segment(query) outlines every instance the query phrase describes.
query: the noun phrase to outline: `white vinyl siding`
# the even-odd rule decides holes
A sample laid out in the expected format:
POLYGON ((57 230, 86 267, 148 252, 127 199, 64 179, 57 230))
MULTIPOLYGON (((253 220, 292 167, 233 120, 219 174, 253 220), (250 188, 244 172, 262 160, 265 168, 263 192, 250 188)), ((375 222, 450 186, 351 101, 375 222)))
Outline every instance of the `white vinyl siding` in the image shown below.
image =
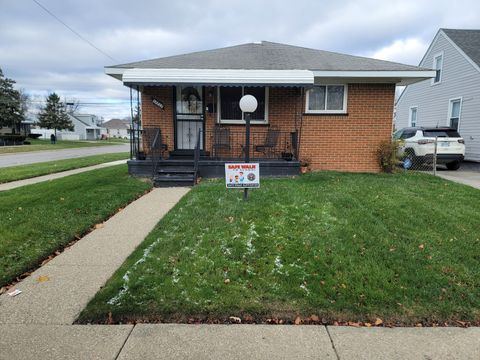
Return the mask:
POLYGON ((406 87, 396 106, 395 128, 399 129, 409 126, 410 107, 417 106, 421 111, 421 116, 417 116, 417 126, 444 126, 450 123, 450 114, 449 110, 450 100, 462 98, 460 119, 458 132, 465 139, 466 149, 466 160, 480 161, 480 123, 479 119, 480 109, 480 72, 445 38, 443 34, 439 34, 419 66, 431 68, 434 54, 443 53, 443 65, 441 75, 441 82, 431 87, 431 80, 426 80, 406 87))

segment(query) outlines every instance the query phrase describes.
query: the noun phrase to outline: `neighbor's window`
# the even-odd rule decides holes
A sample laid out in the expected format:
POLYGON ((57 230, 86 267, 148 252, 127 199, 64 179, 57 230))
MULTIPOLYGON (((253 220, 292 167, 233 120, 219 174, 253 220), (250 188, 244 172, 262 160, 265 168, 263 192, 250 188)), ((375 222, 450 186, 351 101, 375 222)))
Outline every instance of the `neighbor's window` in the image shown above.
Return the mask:
POLYGON ((435 78, 433 78, 433 84, 439 83, 441 80, 442 76, 443 58, 443 54, 438 54, 434 56, 433 66, 436 72, 435 78))
POLYGON ((258 105, 257 110, 251 114, 251 119, 252 123, 268 123, 268 87, 252 87, 242 86, 232 87, 220 86, 218 93, 218 99, 220 106, 219 118, 221 123, 241 123, 245 122, 244 115, 240 109, 239 102, 242 96, 247 94, 252 95, 257 99, 258 105))
POLYGON ((458 130, 460 117, 461 107, 461 99, 452 99, 454 100, 450 100, 450 108, 449 121, 449 125, 450 127, 456 129, 454 130, 458 130))
POLYGON ((410 107, 409 119, 409 123, 411 127, 416 127, 417 125, 417 108, 416 106, 414 107, 410 107))
POLYGON ((307 113, 346 113, 346 85, 320 85, 312 88, 307 91, 306 104, 307 113))

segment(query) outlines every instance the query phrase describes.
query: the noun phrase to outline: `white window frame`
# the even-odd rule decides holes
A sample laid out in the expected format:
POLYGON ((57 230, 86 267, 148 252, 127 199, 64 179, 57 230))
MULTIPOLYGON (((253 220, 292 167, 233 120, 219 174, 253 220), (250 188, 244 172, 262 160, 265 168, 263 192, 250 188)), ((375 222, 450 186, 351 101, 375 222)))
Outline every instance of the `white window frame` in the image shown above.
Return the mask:
POLYGON ((458 101, 460 101, 460 105, 458 119, 458 125, 457 130, 461 129, 460 128, 462 111, 463 103, 463 97, 457 97, 455 98, 449 99, 448 111, 447 116, 447 126, 450 127, 450 121, 452 117, 452 113, 453 105, 452 107, 453 102, 458 101))
MULTIPOLYGON (((221 119, 221 94, 220 87, 222 86, 217 86, 217 123, 222 124, 245 124, 244 113, 242 111, 242 119, 221 119)), ((264 111, 265 116, 264 120, 251 120, 250 123, 253 124, 268 124, 268 120, 269 98, 269 87, 264 85, 265 91, 265 113, 264 111)), ((244 94, 245 87, 252 87, 247 85, 237 86, 242 88, 242 97, 244 94)))
MULTIPOLYGON (((343 109, 339 110, 310 110, 309 107, 309 94, 311 89, 306 90, 306 96, 305 113, 308 114, 346 114, 347 112, 348 85, 346 84, 323 84, 319 83, 314 85, 319 86, 343 86, 344 90, 343 107, 343 109)), ((326 89, 325 93, 325 107, 327 106, 328 96, 328 89, 326 89)))
POLYGON ((435 78, 434 76, 431 81, 431 85, 436 85, 441 83, 443 78, 443 73, 444 57, 444 53, 442 50, 441 52, 434 54, 433 59, 432 69, 437 70, 436 67, 437 58, 441 58, 441 62, 440 67, 440 76, 438 81, 436 83, 435 78))
POLYGON ((409 109, 409 116, 408 121, 409 127, 416 127, 418 124, 418 107, 416 104, 415 106, 411 106, 409 109), (416 117, 415 120, 415 125, 412 124, 412 118, 413 110, 415 110, 416 117))

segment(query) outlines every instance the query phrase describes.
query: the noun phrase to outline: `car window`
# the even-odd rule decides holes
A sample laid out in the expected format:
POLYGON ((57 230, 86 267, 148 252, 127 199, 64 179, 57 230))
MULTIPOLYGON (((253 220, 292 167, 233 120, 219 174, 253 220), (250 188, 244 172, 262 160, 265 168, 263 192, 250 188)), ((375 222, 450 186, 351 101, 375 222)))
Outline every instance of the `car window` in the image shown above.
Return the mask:
POLYGON ((403 132, 403 130, 399 130, 395 132, 393 136, 394 139, 396 140, 400 139, 403 132))
POLYGON ((401 136, 400 138, 403 139, 407 139, 415 136, 416 132, 416 130, 405 130, 401 136))
POLYGON ((431 130, 424 130, 422 134, 426 137, 455 137, 453 138, 461 137, 459 133, 456 130, 452 129, 453 130, 445 129, 435 129, 431 130))

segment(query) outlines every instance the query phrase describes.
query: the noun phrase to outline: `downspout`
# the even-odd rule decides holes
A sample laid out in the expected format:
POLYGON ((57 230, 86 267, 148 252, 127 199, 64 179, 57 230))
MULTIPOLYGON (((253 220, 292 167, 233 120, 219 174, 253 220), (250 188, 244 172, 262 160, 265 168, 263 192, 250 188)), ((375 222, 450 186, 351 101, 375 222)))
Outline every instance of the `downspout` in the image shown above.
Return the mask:
POLYGON ((297 147, 297 160, 300 160, 300 150, 302 133, 303 123, 303 112, 304 114, 303 108, 303 104, 305 104, 305 88, 303 87, 301 87, 300 100, 301 100, 300 109, 300 127, 298 132, 297 147))

